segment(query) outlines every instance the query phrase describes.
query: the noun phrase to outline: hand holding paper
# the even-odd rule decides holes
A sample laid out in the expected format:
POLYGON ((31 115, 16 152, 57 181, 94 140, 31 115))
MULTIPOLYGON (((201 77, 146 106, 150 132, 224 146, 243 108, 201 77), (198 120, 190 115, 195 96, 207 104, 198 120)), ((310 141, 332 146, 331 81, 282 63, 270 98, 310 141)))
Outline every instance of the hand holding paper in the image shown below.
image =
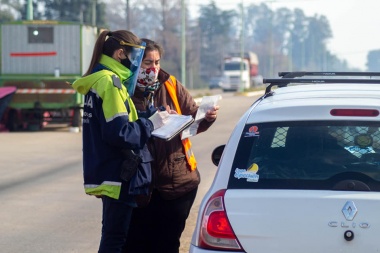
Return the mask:
POLYGON ((161 111, 157 112, 150 117, 149 116, 149 120, 153 123, 154 129, 155 130, 161 127, 165 124, 165 122, 169 116, 169 113, 166 111, 161 111))
POLYGON ((191 124, 194 120, 191 115, 170 114, 166 111, 160 111, 155 114, 149 118, 152 122, 154 126, 154 130, 151 135, 167 140, 171 140, 175 136, 181 132, 185 128, 191 124))
POLYGON ((184 139, 196 135, 199 125, 200 121, 204 119, 209 120, 207 121, 212 121, 216 119, 217 111, 220 107, 216 103, 222 98, 221 95, 215 95, 213 96, 204 96, 199 107, 196 115, 195 120, 191 125, 182 132, 182 134, 181 138, 184 139), (210 111, 210 113, 206 112, 210 111), (207 117, 206 119, 206 115, 207 113, 207 117))
POLYGON ((219 110, 219 106, 217 105, 214 106, 208 110, 207 111, 205 115, 205 119, 209 122, 211 122, 215 120, 217 116, 217 111, 219 110))

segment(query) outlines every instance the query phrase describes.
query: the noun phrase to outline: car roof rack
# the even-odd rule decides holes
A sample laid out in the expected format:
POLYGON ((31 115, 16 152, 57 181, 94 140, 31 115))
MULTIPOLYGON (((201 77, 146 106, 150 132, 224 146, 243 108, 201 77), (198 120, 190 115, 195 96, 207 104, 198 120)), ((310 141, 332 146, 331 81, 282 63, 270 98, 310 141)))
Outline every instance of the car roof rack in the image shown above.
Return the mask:
POLYGON ((346 79, 330 78, 333 77, 346 76, 346 77, 350 76, 373 77, 380 77, 380 72, 311 72, 302 71, 298 72, 279 72, 278 75, 282 78, 263 79, 263 84, 270 84, 266 87, 265 94, 270 93, 273 86, 282 87, 286 87, 290 83, 359 83, 376 84, 380 84, 380 79, 360 79, 356 78, 346 79), (324 78, 294 78, 297 77, 303 77, 305 76, 321 76, 324 78))

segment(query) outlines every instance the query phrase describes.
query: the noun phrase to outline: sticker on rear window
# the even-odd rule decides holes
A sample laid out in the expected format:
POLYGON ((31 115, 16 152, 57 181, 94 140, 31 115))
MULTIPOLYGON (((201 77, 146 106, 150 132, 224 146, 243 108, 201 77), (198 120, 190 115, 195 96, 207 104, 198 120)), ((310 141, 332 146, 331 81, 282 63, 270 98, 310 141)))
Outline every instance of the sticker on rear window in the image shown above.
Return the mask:
POLYGON ((363 148, 356 146, 349 146, 344 148, 354 155, 359 158, 361 158, 362 155, 370 153, 375 153, 375 152, 372 147, 367 147, 363 148))
POLYGON ((257 173, 259 169, 257 164, 255 163, 254 163, 247 169, 242 169, 236 168, 235 170, 234 177, 238 179, 245 178, 247 179, 247 182, 258 182, 259 178, 259 176, 257 173))
POLYGON ((259 130, 257 126, 252 126, 247 130, 249 131, 245 133, 244 137, 254 137, 259 136, 259 131, 257 130, 259 130))

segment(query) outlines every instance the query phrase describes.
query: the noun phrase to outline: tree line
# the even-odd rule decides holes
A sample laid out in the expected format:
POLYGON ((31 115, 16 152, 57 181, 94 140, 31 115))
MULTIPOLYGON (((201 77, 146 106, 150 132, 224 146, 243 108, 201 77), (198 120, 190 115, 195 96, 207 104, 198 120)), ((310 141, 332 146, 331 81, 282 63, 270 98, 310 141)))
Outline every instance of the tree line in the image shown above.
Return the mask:
MULTIPOLYGON (((191 88, 199 88, 206 87, 209 78, 220 75, 223 58, 229 53, 244 51, 250 51, 256 53, 259 59, 259 73, 266 78, 275 77, 279 71, 361 71, 349 67, 345 60, 340 59, 327 48, 327 44, 333 37, 328 19, 323 15, 308 16, 300 9, 279 8, 275 10, 265 3, 242 6, 233 10, 223 10, 217 6, 215 2, 199 6, 197 17, 191 12, 191 1, 185 1, 186 11, 186 85, 191 88)), ((129 29, 140 37, 153 39, 162 44, 165 50, 164 56, 161 63, 163 68, 179 78, 181 74, 181 32, 182 8, 179 0, 114 0, 110 1, 92 0, 33 0, 33 19, 66 21, 79 22, 85 24, 92 25, 94 21, 98 27, 112 30, 129 29)), ((0 5, 0 22, 26 19, 26 0, 3 0, 0 5)), ((367 71, 377 71, 380 57, 380 49, 369 52, 367 59, 367 71)))

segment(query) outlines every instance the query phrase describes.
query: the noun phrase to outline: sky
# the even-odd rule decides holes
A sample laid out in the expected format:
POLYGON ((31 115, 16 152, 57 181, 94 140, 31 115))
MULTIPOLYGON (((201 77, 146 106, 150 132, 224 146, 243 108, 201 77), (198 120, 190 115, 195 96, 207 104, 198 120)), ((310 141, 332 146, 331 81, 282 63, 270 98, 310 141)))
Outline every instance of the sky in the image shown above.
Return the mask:
MULTIPOLYGON (((306 16, 323 15, 327 17, 332 31, 332 39, 329 40, 327 45, 331 52, 336 55, 342 60, 347 60, 350 67, 358 68, 365 72, 368 51, 380 49, 380 16, 379 12, 380 8, 380 0, 213 0, 220 9, 237 9, 238 4, 242 3, 246 6, 253 4, 265 3, 273 9, 284 7, 291 9, 299 8, 303 10, 306 16)), ((200 6, 211 2, 208 0, 189 0, 191 8, 196 9, 200 6)))

